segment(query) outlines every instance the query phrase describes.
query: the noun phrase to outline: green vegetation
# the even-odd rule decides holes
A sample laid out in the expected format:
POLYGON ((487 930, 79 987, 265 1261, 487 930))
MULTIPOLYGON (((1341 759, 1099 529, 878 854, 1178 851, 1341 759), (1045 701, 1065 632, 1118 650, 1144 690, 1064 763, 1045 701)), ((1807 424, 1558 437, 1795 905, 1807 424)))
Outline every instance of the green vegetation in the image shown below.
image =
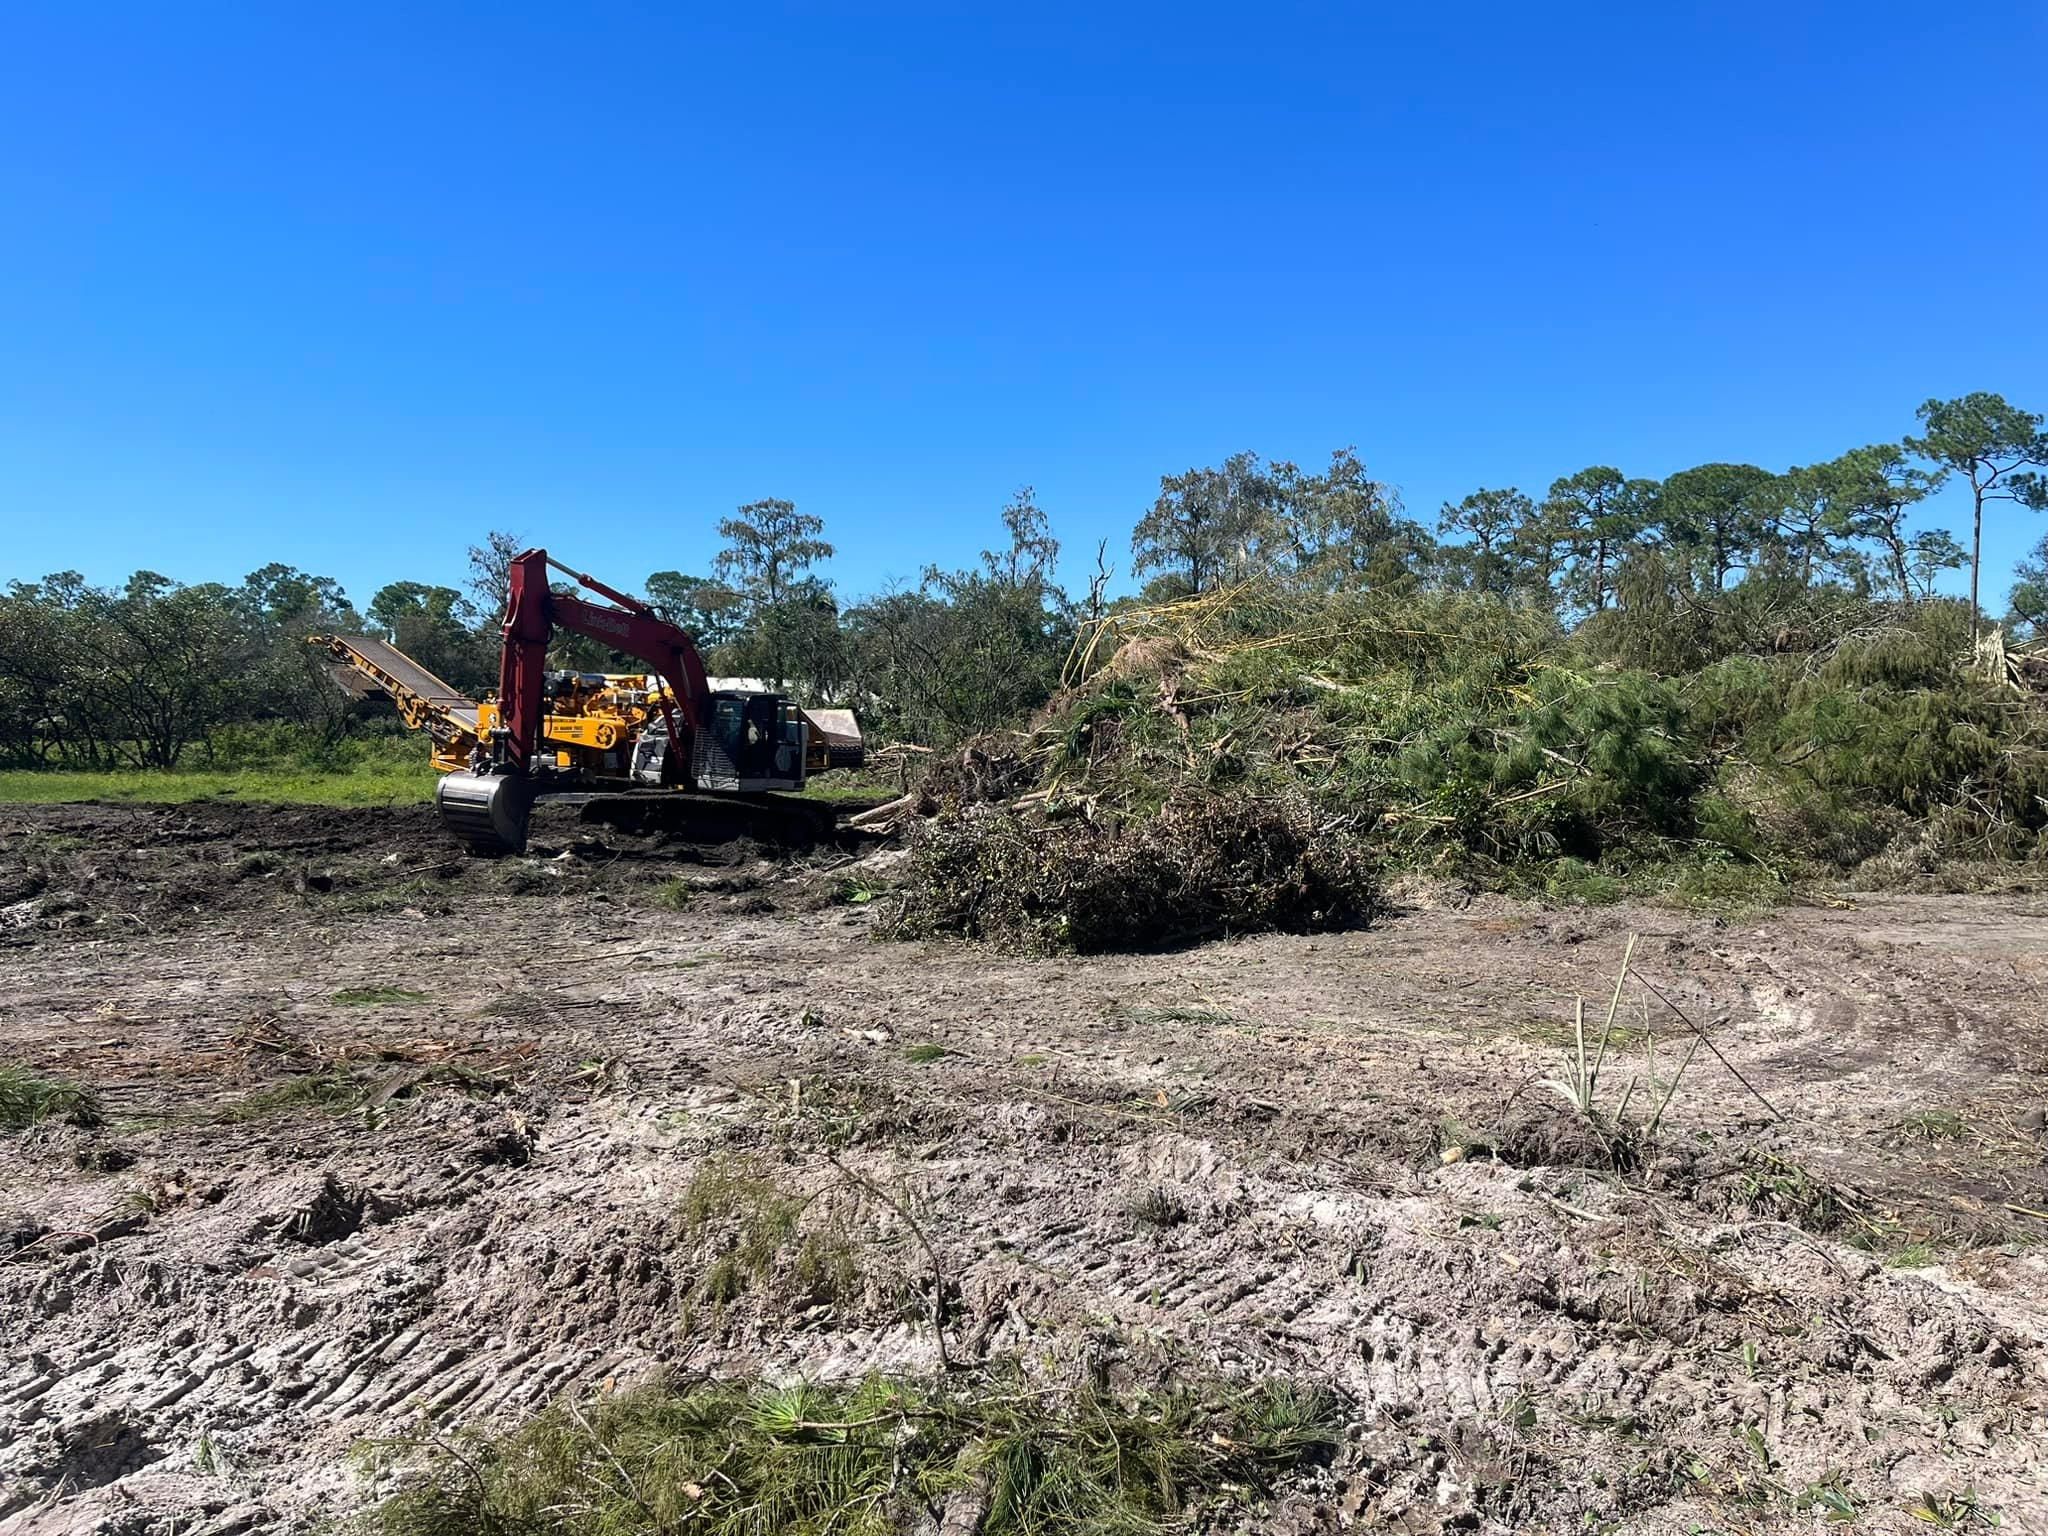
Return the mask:
MULTIPOLYGON (((1358 825, 1392 861, 1491 885, 1596 900, 1661 888, 1683 903, 1727 911, 1774 901, 1800 879, 1853 877, 1890 884, 1947 864, 2041 862, 2048 816, 2048 711, 1959 665, 1969 646, 1968 610, 1950 601, 1894 602, 1758 583, 1692 602, 1706 613, 1687 672, 1663 674, 1644 655, 1674 645, 1669 625, 1618 611, 1568 632, 1544 612, 1466 593, 1308 595, 1265 581, 1153 609, 1113 613, 1084 637, 1077 678, 1028 731, 978 744, 969 774, 941 766, 931 788, 948 810, 923 832, 907 887, 911 928, 996 936, 1005 890, 1031 890, 1049 861, 1068 890, 1085 883, 1057 861, 1068 845, 1094 864, 1195 808, 1293 805, 1304 826, 1358 825)), ((1099 901, 1111 913, 1143 913, 1122 883, 1099 901)), ((1623 587, 1653 577, 1624 571, 1623 587)))
POLYGON ((1169 1024, 1186 1024, 1209 1028, 1225 1028, 1242 1025, 1245 1021, 1227 1010, 1211 1007, 1179 1005, 1160 1007, 1131 1007, 1117 1005, 1108 1010, 1110 1016, 1124 1018, 1136 1023, 1152 1025, 1169 1024))
POLYGON ((67 770, 0 769, 0 803, 63 803, 87 801, 174 803, 219 799, 258 803, 369 807, 424 803, 431 798, 437 776, 428 764, 423 744, 407 743, 404 751, 324 768, 282 764, 271 767, 67 770))
POLYGON ((948 1049, 935 1043, 921 1043, 909 1047, 904 1054, 907 1061, 915 1065, 924 1065, 940 1060, 952 1054, 948 1049))
POLYGON ((955 1505, 980 1515, 958 1526, 994 1536, 1131 1536, 1187 1529, 1202 1517, 1248 1512, 1298 1468, 1327 1460, 1337 1441, 1337 1406, 1326 1394, 1279 1385, 1154 1392, 1125 1400, 1097 1391, 1033 1391, 1011 1383, 966 1387, 874 1379, 858 1385, 773 1388, 739 1382, 651 1388, 550 1411, 501 1439, 424 1443, 425 1478, 375 1511, 371 1524, 385 1536, 617 1536, 688 1529, 710 1536, 878 1536, 916 1528, 929 1512, 955 1505))
POLYGON ((1923 1108, 1908 1113, 1901 1118, 1899 1128, 1908 1135, 1918 1137, 1929 1141, 1962 1139, 1968 1132, 1967 1122, 1961 1112, 1944 1108, 1923 1108))
POLYGON ((41 1075, 22 1066, 0 1064, 0 1130, 23 1130, 54 1118, 62 1118, 78 1126, 98 1125, 104 1119, 98 1096, 90 1089, 74 1083, 41 1075))
POLYGON ((785 1191, 762 1160, 739 1155, 716 1155, 702 1164, 685 1196, 682 1211, 684 1237, 708 1258, 693 1287, 694 1298, 719 1309, 751 1292, 765 1300, 781 1297, 807 1304, 856 1300, 865 1288, 858 1245, 851 1233, 828 1213, 810 1215, 820 1197, 785 1191))
POLYGON ((1982 1505, 1973 1487, 1967 1487, 1959 1493, 1938 1494, 1924 1492, 1906 1510, 1910 1516, 1941 1530, 1959 1530, 2002 1526, 2002 1515, 1982 1505))
POLYGON ((339 1004, 357 1006, 378 1006, 405 1005, 429 1001, 429 994, 416 990, 386 985, 373 985, 338 990, 332 994, 331 1000, 339 1004))
POLYGON ((1611 1050, 1628 1042, 1629 1032, 1617 1030, 1617 1020, 1638 938, 1631 934, 1590 1058, 1584 998, 1576 999, 1571 1043, 1557 1075, 1543 1082, 1604 1137, 1619 1164, 1626 1143, 1637 1137, 1637 1129, 1626 1118, 1639 1086, 1643 1088, 1647 1118, 1639 1129, 1641 1137, 1654 1138, 1663 1116, 1701 1044, 1701 1037, 1694 1034, 1668 1079, 1658 1080, 1655 1069, 1654 1038, 1645 1035, 1646 1063, 1641 1073, 1631 1073, 1610 1112, 1602 1101, 1601 1086, 1611 1050))
POLYGON ((1184 1201, 1171 1190, 1155 1186, 1143 1190, 1131 1203, 1131 1213, 1140 1225, 1162 1230, 1181 1224, 1189 1219, 1190 1213, 1184 1201))
POLYGON ((1741 1155, 1742 1170, 1736 1186, 1739 1206, 1754 1215, 1780 1220, 1813 1232, 1829 1232, 1841 1227, 1846 1216, 1834 1188, 1794 1161, 1760 1149, 1748 1149, 1741 1155))
POLYGON ((218 1118, 231 1123, 253 1120, 304 1109, 317 1109, 336 1114, 352 1109, 361 1102, 368 1083, 360 1072, 340 1067, 293 1075, 230 1103, 219 1112, 218 1118))

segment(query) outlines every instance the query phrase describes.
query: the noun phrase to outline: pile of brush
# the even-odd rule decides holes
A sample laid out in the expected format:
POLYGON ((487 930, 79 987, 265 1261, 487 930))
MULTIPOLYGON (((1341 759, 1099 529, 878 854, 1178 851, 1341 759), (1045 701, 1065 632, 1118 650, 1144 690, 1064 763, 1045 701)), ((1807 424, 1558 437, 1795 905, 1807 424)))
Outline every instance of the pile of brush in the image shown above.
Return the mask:
POLYGON ((1271 930, 1306 932, 1366 925, 1381 907, 1380 861, 1353 819, 1318 811, 1303 796, 1225 796, 1185 798, 1146 818, 1048 818, 1035 808, 985 802, 959 807, 919 825, 912 835, 913 860, 894 926, 900 936, 960 935, 1025 950, 1093 952, 1168 946, 1227 933, 1271 930))
POLYGON ((1384 861, 1559 901, 1607 901, 1638 891, 1724 908, 1776 899, 1793 880, 1845 878, 1885 885, 1925 881, 1929 870, 2048 868, 2048 717, 2011 694, 2033 660, 2001 652, 1997 682, 1967 662, 1968 612, 1951 603, 1887 604, 1835 593, 1791 639, 1728 640, 1733 649, 1676 673, 1655 669, 1625 622, 1588 623, 1569 633, 1544 609, 1463 592, 1313 594, 1253 584, 1158 607, 1118 610, 1082 627, 1059 693, 1027 723, 934 758, 917 791, 878 813, 912 835, 914 877, 902 930, 965 934, 1038 948, 1104 949, 1168 942, 1209 932, 1344 926, 1370 915, 1368 838, 1384 861))

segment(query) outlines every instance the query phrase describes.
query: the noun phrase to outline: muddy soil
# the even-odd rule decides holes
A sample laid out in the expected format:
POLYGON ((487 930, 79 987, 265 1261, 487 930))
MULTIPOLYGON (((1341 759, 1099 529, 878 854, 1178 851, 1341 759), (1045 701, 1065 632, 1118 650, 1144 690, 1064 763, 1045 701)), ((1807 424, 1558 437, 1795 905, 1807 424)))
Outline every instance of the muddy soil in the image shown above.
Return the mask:
POLYGON ((1714 1531, 1970 1528, 2048 1531, 2048 992, 2048 904, 2034 898, 1866 896, 1731 920, 1644 906, 1561 912, 1419 886, 1371 932, 1226 941, 1176 953, 1060 962, 877 939, 891 853, 551 824, 534 858, 477 865, 449 857, 425 813, 63 807, 0 812, 0 1060, 91 1086, 105 1122, 0 1132, 0 1531, 165 1536, 324 1529, 392 1488, 408 1459, 378 1444, 511 1423, 547 1402, 682 1370, 822 1378, 1012 1365, 1048 1383, 1282 1376, 1334 1387, 1349 1416, 1340 1456, 1254 1521, 1255 1530, 1714 1531), (707 1179, 812 1198, 802 1225, 831 1261, 733 1268, 733 1233, 692 1219, 707 1179), (1596 1097, 1628 1130, 1594 1132, 1553 1086, 1582 996, 1596 1035, 1631 933, 1636 967, 1596 1097))

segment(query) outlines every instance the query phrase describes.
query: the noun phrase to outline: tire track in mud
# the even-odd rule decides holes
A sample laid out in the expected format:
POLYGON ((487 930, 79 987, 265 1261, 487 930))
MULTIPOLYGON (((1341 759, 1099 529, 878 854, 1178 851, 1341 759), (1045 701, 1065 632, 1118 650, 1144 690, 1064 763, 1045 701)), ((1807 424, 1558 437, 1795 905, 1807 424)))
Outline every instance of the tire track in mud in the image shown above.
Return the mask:
MULTIPOLYGON (((717 1317, 690 1303, 706 1255, 680 1232, 677 1210, 707 1156, 743 1152, 801 1191, 842 1187, 810 1140, 828 1126, 852 1167, 915 1202, 956 1289, 947 1342, 956 1360, 1014 1360, 1050 1381, 1267 1373, 1334 1384, 1350 1398, 1358 1515, 1509 1529, 1575 1529, 1585 1514, 1657 1530, 1705 1521, 1762 1434, 1789 1488, 1834 1467, 1895 1514, 1911 1486, 1976 1487, 2020 1531, 2043 1515, 2045 1267, 2023 1254, 1980 1270, 1894 1272, 1833 1242, 1564 1168, 1435 1161, 1439 1115, 1489 1116, 1551 1051, 1507 1032, 1572 989, 1596 992, 1637 914, 1581 914, 1487 956, 1475 921, 1311 943, 1284 939, 1074 965, 866 945, 838 913, 812 920, 634 916, 631 921, 509 904, 361 932, 293 926, 253 947, 271 969, 221 972, 239 1000, 290 977, 309 999, 289 1019, 315 1041, 406 1034, 411 1022, 324 1008, 333 989, 458 956, 485 937, 520 955, 518 1021, 450 1014, 446 1033, 545 1040, 515 1107, 533 1122, 527 1163, 487 1156, 509 1106, 434 1095, 375 1124, 315 1118, 121 1133, 140 1165, 112 1182, 72 1170, 69 1141, 0 1144, 0 1188, 34 1189, 28 1211, 45 1227, 167 1169, 202 1168, 201 1187, 100 1245, 0 1263, 0 1458, 0 1523, 89 1515, 126 1536, 301 1525, 374 1494, 342 1462, 351 1443, 415 1430, 429 1409, 447 1426, 512 1423, 549 1400, 674 1368, 835 1377, 936 1364, 930 1324, 905 1298, 927 1266, 886 1208, 855 1202, 869 1290, 839 1306, 750 1294, 717 1317), (1230 1023, 1147 1017, 1131 1001, 1208 1009, 1230 1023), (913 1068, 903 1050, 929 1038, 953 1054, 913 1068), (646 970, 598 965, 617 942, 646 970), (200 1470, 202 1436, 232 1474, 200 1470)), ((1996 1045, 2000 1010, 1966 951, 1849 950, 1835 927, 1783 942, 1660 914, 1676 946, 1653 957, 1689 1007, 1732 1012, 1723 1047, 1818 1096, 1854 1094, 1853 1116, 1785 1134, 1830 1145, 1960 1073, 2005 1093, 1977 1055, 1933 1056, 1954 1015, 1996 1045), (1890 1050, 1889 1064, 1845 1076, 1796 1055, 1801 1038, 1844 1026, 1890 1050), (1827 997, 1854 999, 1855 1025, 1837 1024, 1827 997)), ((93 953, 137 978, 120 1069, 137 1083, 213 1036, 192 1019, 204 989, 141 943, 93 953)), ((1740 1091, 1703 1078, 1673 1123, 1739 1150, 1740 1091)), ((17 1006, 7 1017, 24 1039, 77 1042, 90 1021, 42 1029, 17 1006)), ((1778 1506, 1755 1527, 1806 1528, 1778 1506)))
MULTIPOLYGON (((1151 1129, 1077 1144, 1045 1141, 1042 1116, 988 1114, 972 1126, 971 1179, 925 1157, 931 1216, 961 1290, 965 1315, 954 1328, 983 1357, 1034 1356, 1050 1374, 1081 1366, 1273 1374, 1335 1382, 1370 1420, 1398 1417, 1410 1439, 1508 1423, 1519 1404, 1641 1418, 1661 1438, 1730 1445, 1739 1424, 1759 1423, 1786 1464, 1833 1459, 1873 1420, 1937 1422, 1912 1404, 1930 1388, 1981 1405, 1942 1431, 1997 1447, 2000 1404, 2042 1406, 2016 1384, 2038 1368, 2039 1316, 2028 1339, 2007 1338, 1973 1294, 1949 1296, 1869 1266, 1853 1286, 1834 1276, 1844 1322, 1813 1345, 1853 1354, 1822 1393, 1746 1383, 1732 1349, 1738 1323, 1691 1284, 1632 1298, 1624 1264, 1603 1266, 1576 1241, 1588 1231, 1627 1233, 1632 1214, 1599 1211, 1591 1225, 1557 1212, 1551 1177, 1474 1164, 1396 1177, 1407 1188, 1362 1191, 1355 1170, 1239 1160, 1212 1139, 1151 1129), (1135 1196, 1162 1188, 1186 1205, 1186 1218, 1154 1231, 1129 1215, 1135 1196)), ((0 1475, 82 1492, 115 1463, 81 1458, 75 1430, 126 1450, 109 1481, 133 1483, 203 1431, 247 1454, 322 1447, 334 1459, 357 1437, 402 1433, 426 1414, 448 1424, 514 1419, 553 1398, 687 1359, 671 1208, 703 1149, 653 1145, 629 1105, 561 1112, 534 1166, 464 1179, 450 1199, 417 1198, 388 1218, 309 1244, 276 1243, 281 1212, 318 1200, 325 1186, 272 1193, 256 1230, 272 1238, 228 1284, 109 1253, 81 1255, 40 1282, 44 1300, 72 1293, 55 1315, 94 1312, 86 1337, 137 1336, 136 1344, 38 1358, 34 1379, 0 1397, 0 1475)), ((793 1331, 757 1317, 728 1332, 706 1363, 822 1377, 933 1363, 922 1324, 830 1317, 793 1331)), ((1772 1295, 1828 1283, 1838 1265, 1789 1232, 1752 1249, 1754 1233, 1714 1228, 1717 1262, 1772 1295)), ((890 1142, 862 1152, 873 1177, 897 1177, 907 1149, 890 1142)))

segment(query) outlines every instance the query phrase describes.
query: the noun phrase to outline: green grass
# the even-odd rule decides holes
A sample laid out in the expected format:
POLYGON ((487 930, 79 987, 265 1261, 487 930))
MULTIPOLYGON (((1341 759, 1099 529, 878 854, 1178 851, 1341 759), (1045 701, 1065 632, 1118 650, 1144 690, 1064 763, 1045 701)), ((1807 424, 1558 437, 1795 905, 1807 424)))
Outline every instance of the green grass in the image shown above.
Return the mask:
POLYGON ((437 775, 423 760, 415 766, 381 762, 337 772, 287 766, 221 770, 197 769, 101 771, 0 770, 0 803, 46 804, 97 801, 136 803, 178 803, 222 799, 245 802, 360 807, 423 803, 431 799, 437 775))
POLYGON ((879 805, 897 798, 904 792, 897 769, 884 767, 855 770, 836 770, 808 777, 803 789, 794 793, 800 798, 857 808, 861 805, 879 805))
POLYGON ((704 1254, 715 1255, 697 1276, 692 1298, 719 1309, 747 1294, 811 1304, 845 1302, 860 1296, 864 1286, 858 1243, 842 1225, 828 1217, 807 1219, 816 1198, 783 1189, 762 1161, 738 1155, 719 1155, 705 1162, 685 1195, 681 1214, 684 1236, 704 1254))
POLYGON ((26 1129, 53 1117, 64 1117, 81 1126, 97 1125, 103 1119, 98 1098, 89 1088, 60 1079, 48 1078, 23 1067, 0 1064, 0 1129, 26 1129))
POLYGON ((952 1054, 948 1049, 935 1043, 922 1043, 908 1047, 905 1052, 905 1059, 910 1063, 920 1065, 929 1064, 952 1054))
POLYGON ((403 1005, 428 1001, 429 995, 420 991, 384 985, 340 989, 331 995, 332 1001, 342 1005, 369 1006, 403 1005))
POLYGON ((226 1123, 239 1123, 304 1109, 316 1109, 339 1114, 360 1104, 367 1084, 355 1071, 338 1068, 294 1076, 243 1097, 220 1110, 216 1118, 226 1123))
POLYGON ((1962 1139, 1967 1133, 1968 1127, 1964 1117, 1959 1111, 1943 1108, 1925 1108, 1908 1113, 1899 1121, 1899 1129, 1910 1136, 1916 1136, 1929 1141, 1962 1139))
POLYGON ((1193 1528, 1235 1528, 1254 1511, 1292 1472, 1329 1459, 1338 1438, 1338 1406, 1327 1393, 1273 1383, 1153 1392, 1125 1399, 1100 1391, 1030 1392, 1007 1380, 963 1386, 875 1378, 857 1385, 776 1387, 740 1382, 649 1388, 553 1409, 499 1439, 464 1438, 368 1448, 424 1457, 425 1477, 372 1512, 370 1527, 386 1536, 596 1536, 630 1532, 688 1531, 707 1536, 877 1536, 919 1528, 928 1512, 960 1497, 979 1505, 981 1536, 1139 1536, 1193 1528))
POLYGON ((901 791, 892 784, 884 789, 858 780, 846 781, 837 773, 808 779, 803 788, 791 793, 798 798, 857 809, 886 803, 900 795, 901 791))

